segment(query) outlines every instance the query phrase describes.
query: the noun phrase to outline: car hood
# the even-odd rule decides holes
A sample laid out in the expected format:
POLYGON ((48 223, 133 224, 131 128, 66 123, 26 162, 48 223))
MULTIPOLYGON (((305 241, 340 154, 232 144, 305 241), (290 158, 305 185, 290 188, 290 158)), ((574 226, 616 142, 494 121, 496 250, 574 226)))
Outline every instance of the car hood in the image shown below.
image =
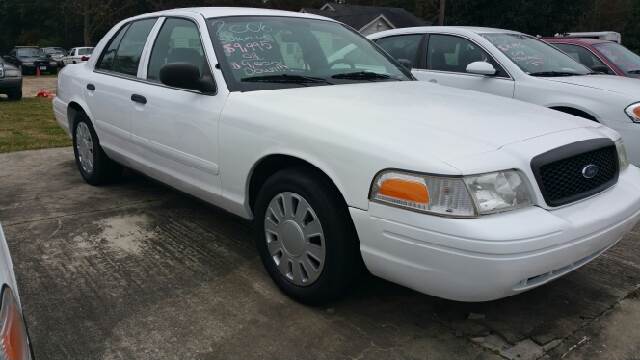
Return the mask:
POLYGON ((578 128, 593 127, 597 124, 535 105, 479 92, 456 89, 419 81, 401 81, 313 87, 278 90, 254 91, 231 94, 228 105, 233 115, 242 117, 254 113, 274 127, 286 127, 283 131, 296 132, 309 138, 316 136, 320 139, 330 138, 336 141, 353 143, 368 148, 372 147, 394 154, 427 154, 443 160, 456 158, 471 154, 493 151, 503 146, 552 133, 578 128))
POLYGON ((640 82, 636 79, 626 77, 609 75, 587 75, 583 76, 571 76, 567 77, 545 78, 543 79, 550 81, 580 86, 595 89, 628 95, 631 96, 637 96, 640 92, 640 82))

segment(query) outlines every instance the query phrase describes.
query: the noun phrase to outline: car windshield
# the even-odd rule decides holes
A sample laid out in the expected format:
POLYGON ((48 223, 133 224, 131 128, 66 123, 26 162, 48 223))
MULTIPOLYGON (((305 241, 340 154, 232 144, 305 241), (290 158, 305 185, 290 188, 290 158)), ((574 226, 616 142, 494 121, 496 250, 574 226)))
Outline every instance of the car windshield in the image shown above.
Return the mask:
POLYGON ((78 51, 78 55, 91 55, 93 50, 93 48, 79 48, 78 51))
POLYGON ((527 35, 517 34, 484 34, 483 36, 495 46, 526 73, 533 76, 562 76, 585 75, 593 72, 583 65, 577 62, 567 55, 559 50, 542 41, 527 35))
POLYGON ((225 18, 213 18, 208 20, 209 31, 230 89, 243 91, 311 86, 344 84, 360 82, 391 81, 413 80, 410 73, 365 38, 340 24, 330 21, 291 17, 255 16, 238 16, 225 18))
POLYGON ((594 45, 598 50, 601 53, 610 61, 619 67, 628 74, 636 75, 640 74, 640 56, 636 54, 620 44, 613 42, 606 43, 601 43, 594 45))
POLYGON ((37 57, 42 56, 44 55, 43 51, 39 48, 18 48, 16 54, 17 52, 17 56, 22 57, 37 57))
POLYGON ((63 49, 59 48, 45 48, 42 50, 46 53, 44 54, 63 54, 65 53, 63 49))

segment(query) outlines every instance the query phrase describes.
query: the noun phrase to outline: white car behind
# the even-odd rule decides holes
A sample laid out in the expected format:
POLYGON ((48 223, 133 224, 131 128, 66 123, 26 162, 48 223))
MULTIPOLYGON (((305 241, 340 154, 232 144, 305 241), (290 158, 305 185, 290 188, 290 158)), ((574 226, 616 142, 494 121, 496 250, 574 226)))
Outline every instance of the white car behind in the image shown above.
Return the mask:
POLYGON ((640 165, 640 81, 616 76, 594 74, 590 70, 556 48, 538 39, 518 32, 496 29, 468 27, 435 27, 393 29, 368 36, 393 56, 410 61, 413 65, 413 75, 420 80, 463 89, 475 90, 529 102, 602 123, 619 132, 625 141, 631 163, 640 165))
POLYGON ((640 169, 628 164, 619 134, 601 124, 511 99, 415 81, 407 70, 355 31, 333 20, 311 14, 239 8, 193 8, 146 14, 119 22, 96 47, 96 54, 86 66, 68 67, 58 78, 58 95, 53 101, 56 120, 72 136, 77 168, 89 184, 100 185, 116 179, 125 165, 242 217, 254 220, 256 246, 267 271, 283 292, 305 303, 323 303, 342 295, 358 277, 362 263, 375 275, 429 294, 463 301, 481 301, 514 295, 546 283, 589 262, 615 244, 634 226, 640 215, 640 169))
POLYGON ((72 48, 69 52, 67 56, 63 57, 62 61, 65 65, 74 64, 78 64, 86 62, 90 59, 94 48, 92 47, 75 47, 77 48, 72 48))

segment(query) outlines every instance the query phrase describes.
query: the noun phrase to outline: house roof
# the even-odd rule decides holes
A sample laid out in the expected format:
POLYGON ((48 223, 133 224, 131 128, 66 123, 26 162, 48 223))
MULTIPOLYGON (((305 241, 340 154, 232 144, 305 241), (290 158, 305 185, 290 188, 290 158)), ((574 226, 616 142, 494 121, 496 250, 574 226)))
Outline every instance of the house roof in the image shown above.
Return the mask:
POLYGON ((331 18, 351 26, 359 30, 381 16, 394 27, 398 28, 428 25, 428 23, 402 8, 372 6, 350 5, 328 3, 320 9, 303 8, 302 12, 319 15, 331 18))

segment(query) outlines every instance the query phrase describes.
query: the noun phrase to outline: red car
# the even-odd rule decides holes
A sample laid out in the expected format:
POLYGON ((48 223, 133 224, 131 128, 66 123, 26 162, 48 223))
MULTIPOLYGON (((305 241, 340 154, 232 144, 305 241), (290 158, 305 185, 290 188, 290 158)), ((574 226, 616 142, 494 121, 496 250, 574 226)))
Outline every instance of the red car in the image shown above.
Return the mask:
POLYGON ((594 71, 613 75, 640 78, 640 56, 631 51, 617 42, 595 39, 573 38, 544 38, 545 41, 554 45, 577 61, 588 67, 594 71))

